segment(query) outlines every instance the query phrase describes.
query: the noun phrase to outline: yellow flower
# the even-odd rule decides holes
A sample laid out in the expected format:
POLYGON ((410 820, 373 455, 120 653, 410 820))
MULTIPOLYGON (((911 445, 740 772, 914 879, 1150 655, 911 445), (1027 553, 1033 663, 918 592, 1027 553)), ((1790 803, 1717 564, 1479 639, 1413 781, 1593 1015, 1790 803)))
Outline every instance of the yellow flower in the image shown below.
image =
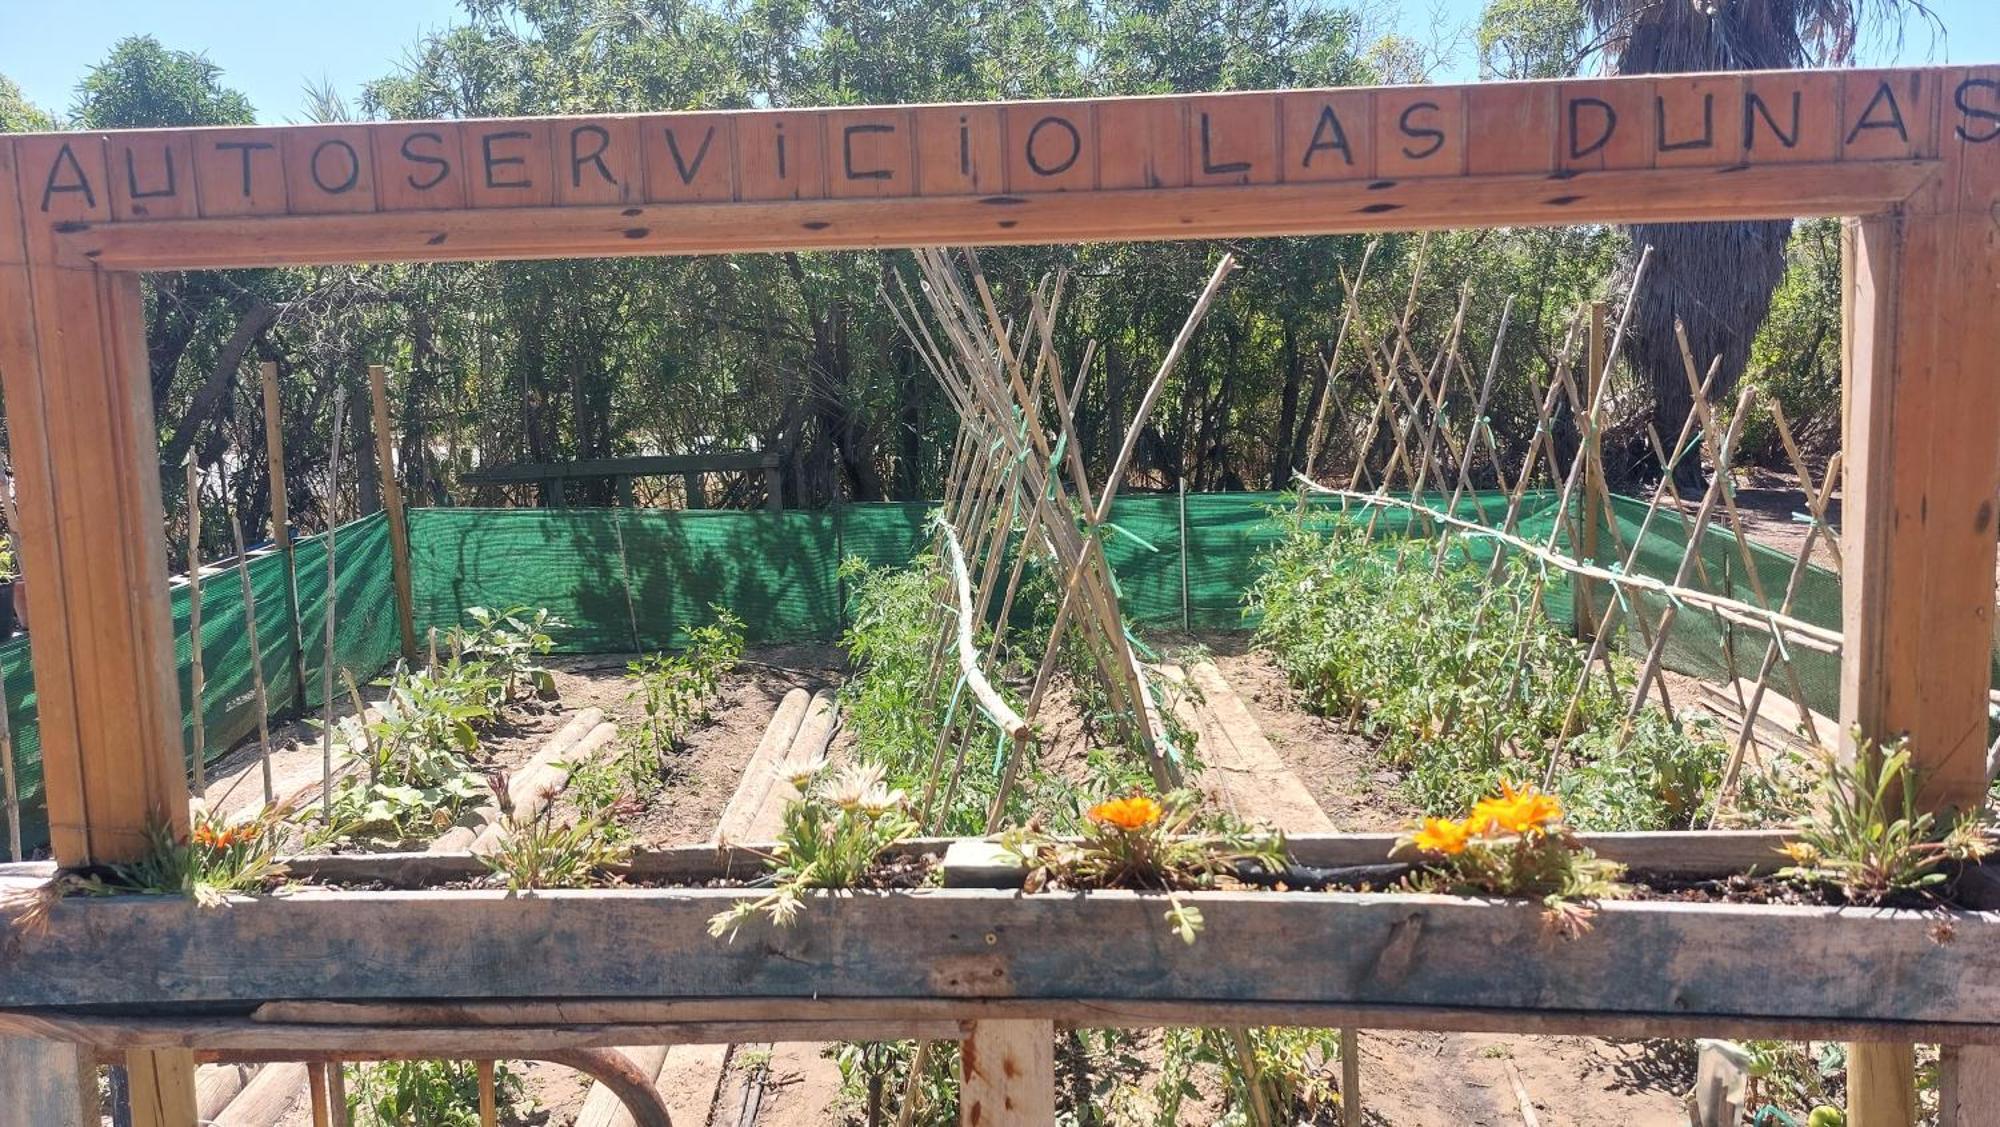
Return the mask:
POLYGON ((1159 822, 1165 812, 1160 803, 1145 795, 1134 795, 1097 803, 1086 814, 1093 821, 1129 832, 1149 827, 1159 822))
POLYGON ((1516 790, 1510 782, 1502 781, 1500 796, 1480 800, 1474 807, 1468 823, 1486 833, 1526 834, 1541 829, 1563 816, 1562 805, 1556 797, 1540 792, 1531 784, 1516 790))
POLYGON ((1410 842, 1420 849, 1431 852, 1449 855, 1455 855, 1464 851, 1472 834, 1472 823, 1455 821, 1433 817, 1425 817, 1419 829, 1410 837, 1410 842))

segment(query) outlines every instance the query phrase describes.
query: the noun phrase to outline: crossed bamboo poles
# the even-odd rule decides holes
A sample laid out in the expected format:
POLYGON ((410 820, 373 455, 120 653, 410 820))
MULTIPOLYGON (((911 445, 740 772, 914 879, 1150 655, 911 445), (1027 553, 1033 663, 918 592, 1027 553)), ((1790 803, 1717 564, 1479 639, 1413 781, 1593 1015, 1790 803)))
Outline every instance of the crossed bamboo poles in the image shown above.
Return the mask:
POLYGON ((1157 785, 1167 788, 1180 784, 1180 756, 1164 724, 1157 688, 1149 682, 1126 628, 1104 546, 1113 501, 1131 463, 1143 428, 1176 366, 1236 262, 1224 254, 1147 387, 1102 486, 1092 487, 1073 415, 1097 349, 1092 342, 1071 374, 1056 346, 1056 327, 1069 281, 1065 270, 1043 278, 1027 296, 1027 306, 1015 323, 1003 318, 976 253, 927 248, 915 251, 920 298, 900 275, 881 295, 960 418, 945 498, 937 516, 939 609, 927 693, 952 684, 952 702, 934 748, 920 813, 927 826, 941 826, 957 795, 976 726, 950 723, 963 691, 999 732, 1001 775, 986 817, 988 831, 998 829, 1033 737, 1033 728, 1072 630, 1128 742, 1142 752, 1157 785), (1031 557, 1042 561, 1056 582, 1060 599, 1038 666, 1017 710, 987 676, 1011 628, 1010 616, 1031 557), (983 652, 974 639, 981 621, 992 623, 983 652), (956 677, 940 678, 949 660, 956 677))
MULTIPOLYGON (((1528 560, 1533 578, 1516 649, 1524 649, 1538 621, 1551 572, 1610 591, 1599 613, 1583 600, 1589 648, 1557 739, 1540 751, 1545 785, 1553 785, 1590 679, 1601 676, 1629 701, 1617 741, 1622 748, 1651 695, 1679 723, 1662 667, 1683 608, 1702 610, 1733 633, 1722 652, 1741 719, 1711 814, 1712 826, 1734 796, 1747 761, 1758 754, 1754 727, 1764 698, 1774 687, 1795 704, 1807 744, 1823 744, 1832 735, 1815 730, 1792 648, 1838 654, 1842 634, 1797 618, 1793 611, 1816 545, 1833 543, 1826 514, 1839 469, 1838 454, 1817 477, 1807 465, 1781 407, 1744 388, 1725 422, 1709 404, 1720 362, 1701 372, 1678 325, 1682 361, 1694 405, 1671 447, 1649 426, 1646 435, 1660 475, 1635 534, 1627 538, 1605 482, 1601 437, 1619 389, 1612 376, 1652 254, 1642 254, 1607 350, 1596 346, 1580 359, 1583 316, 1573 317, 1546 386, 1524 373, 1536 422, 1517 471, 1510 475, 1487 415, 1515 302, 1505 298, 1484 374, 1478 377, 1465 355, 1471 289, 1462 287, 1441 341, 1428 359, 1412 328, 1423 306, 1428 240, 1415 254, 1400 314, 1376 331, 1360 318, 1373 244, 1352 278, 1341 276, 1347 297, 1334 352, 1327 360, 1328 387, 1309 447, 1308 472, 1295 475, 1303 506, 1311 496, 1338 499, 1344 512, 1363 508, 1371 535, 1382 512, 1398 510, 1435 546, 1424 563, 1438 574, 1454 550, 1473 561, 1474 540, 1493 546, 1488 578, 1496 577, 1510 557, 1528 560), (1759 410, 1766 411, 1804 491, 1809 523, 1805 541, 1777 600, 1767 590, 1735 500, 1733 482, 1742 429, 1759 410), (1662 518, 1676 522, 1685 545, 1670 581, 1638 573, 1640 553, 1662 518), (1533 541, 1520 534, 1524 497, 1537 482, 1557 495, 1556 521, 1546 537, 1533 541), (1622 685, 1609 653, 1621 618, 1635 625, 1644 656, 1631 685, 1622 685), (1605 512, 1614 564, 1579 558, 1590 510, 1605 512), (1698 452, 1710 466, 1709 485, 1691 506, 1675 484, 1674 468, 1698 452), (1732 583, 1726 556, 1719 580, 1704 549, 1717 525, 1729 532, 1743 581, 1732 583), (1342 364, 1360 374, 1368 409, 1328 424, 1339 411, 1342 364), (1765 636, 1765 649, 1751 677, 1737 668, 1732 635, 1737 628, 1765 636), (1507 500, 1497 522, 1471 486, 1476 475, 1495 484, 1507 500), (1566 460, 1554 439, 1565 408, 1579 440, 1566 460), (1344 488, 1323 485, 1329 453, 1344 457, 1344 488), (1426 498, 1446 493, 1450 495, 1441 508, 1426 498)), ((1410 539, 1394 548, 1398 566, 1413 566, 1410 539)), ((1476 611, 1482 620, 1494 604, 1487 600, 1476 611)))

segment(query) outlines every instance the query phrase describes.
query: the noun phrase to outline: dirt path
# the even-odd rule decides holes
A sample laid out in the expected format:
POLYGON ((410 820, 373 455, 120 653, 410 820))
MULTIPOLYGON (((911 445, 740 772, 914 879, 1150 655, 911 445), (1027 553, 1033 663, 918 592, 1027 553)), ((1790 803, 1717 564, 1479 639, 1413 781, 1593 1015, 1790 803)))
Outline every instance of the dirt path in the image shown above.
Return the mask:
MULTIPOLYGON (((1671 1040, 1625 1043, 1578 1037, 1362 1031, 1362 1102, 1370 1122, 1400 1127, 1510 1126, 1524 1122, 1512 1077, 1516 1074, 1542 1122, 1570 1127, 1678 1127, 1688 1120, 1680 1098, 1693 1082, 1693 1056, 1671 1040)), ((1398 776, 1377 763, 1371 741, 1300 707, 1282 673, 1265 653, 1246 648, 1240 635, 1205 638, 1218 667, 1272 744, 1342 831, 1380 831, 1404 829, 1418 812, 1397 789, 1398 776)))

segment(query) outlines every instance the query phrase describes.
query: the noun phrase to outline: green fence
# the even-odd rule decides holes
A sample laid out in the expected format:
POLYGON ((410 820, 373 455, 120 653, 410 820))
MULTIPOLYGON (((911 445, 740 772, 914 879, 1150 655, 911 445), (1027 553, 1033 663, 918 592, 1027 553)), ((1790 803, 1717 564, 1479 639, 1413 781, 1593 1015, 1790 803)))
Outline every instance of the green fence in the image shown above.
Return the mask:
MULTIPOLYGON (((843 627, 846 592, 838 565, 851 556, 875 565, 901 565, 929 545, 928 503, 851 504, 820 512, 678 511, 632 509, 416 509, 409 513, 417 632, 456 626, 469 606, 544 606, 570 623, 560 645, 573 652, 626 652, 674 646, 718 604, 744 618, 752 642, 829 642, 843 627)), ((1256 558, 1283 534, 1269 510, 1286 499, 1273 493, 1126 496, 1114 504, 1106 546, 1128 618, 1145 629, 1234 629, 1244 626, 1241 593, 1256 574, 1256 558)), ((335 530, 336 662, 362 680, 391 664, 398 650, 387 526, 380 513, 335 530)), ((203 579, 206 754, 212 759, 255 731, 256 717, 240 581, 233 567, 203 579)), ((1754 676, 1768 636, 1685 606, 1665 654, 1668 667, 1712 680, 1754 676)), ((249 569, 272 709, 280 714, 298 710, 287 576, 281 553, 254 554, 249 569)), ((8 691, 29 842, 42 841, 40 761, 26 636, 0 646, 0 674, 8 691)), ((296 544, 305 708, 318 706, 326 586, 324 541, 307 537, 296 544)), ((1749 573, 1735 539, 1713 528, 1703 544, 1701 586, 1753 602, 1749 573)), ((1679 517, 1656 516, 1632 571, 1671 579, 1683 554, 1685 537, 1679 517)), ((1795 595, 1793 616, 1838 630, 1841 609, 1838 577, 1813 567, 1795 595)), ((1810 706, 1829 714, 1837 708, 1838 659, 1795 647, 1791 652, 1810 706)), ((1600 536, 1600 559, 1609 565, 1638 533, 1646 504, 1618 497, 1600 536)), ((1556 495, 1541 491, 1525 495, 1518 523, 1523 537, 1569 546, 1558 530, 1556 495)), ((1784 553, 1753 545, 1748 553, 1765 591, 1775 601, 1785 589, 1793 563, 1784 553)), ((172 594, 184 702, 188 700, 187 585, 172 594)), ((1460 499, 1458 514, 1497 524, 1506 509, 1504 496, 1481 494, 1460 499)), ((1552 572, 1547 603, 1552 619, 1569 626, 1571 600, 1566 578, 1552 572)), ((1376 535, 1403 536, 1414 522, 1405 510, 1376 509, 1376 535)), ((1485 559, 1493 542, 1464 538, 1465 550, 1485 559)), ((1649 597, 1641 607, 1655 618, 1664 605, 1649 597)), ((1341 503, 1321 497, 1313 508, 1336 511, 1341 503)), ((1640 644, 1628 630, 1622 644, 1640 644)))

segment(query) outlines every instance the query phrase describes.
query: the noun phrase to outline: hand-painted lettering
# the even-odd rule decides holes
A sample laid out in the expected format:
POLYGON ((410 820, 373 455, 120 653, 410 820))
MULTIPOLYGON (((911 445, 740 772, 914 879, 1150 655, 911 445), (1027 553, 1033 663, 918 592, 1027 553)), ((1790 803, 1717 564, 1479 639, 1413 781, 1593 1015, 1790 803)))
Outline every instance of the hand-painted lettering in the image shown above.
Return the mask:
POLYGON ((63 142, 51 164, 41 203, 41 210, 48 213, 53 195, 78 192, 83 194, 87 205, 94 209, 97 205, 95 194, 88 177, 68 142, 63 142), (66 165, 72 178, 65 183, 60 178, 66 165))
POLYGON ((164 186, 143 191, 139 183, 133 146, 127 146, 124 153, 128 180, 128 195, 134 200, 174 197, 177 193, 177 179, 172 145, 163 145, 161 151, 164 167, 164 186))
MULTIPOLYGON (((1082 152, 1081 134, 1073 123, 1058 115, 1043 116, 1030 130, 1025 141, 1025 155, 1031 171, 1040 176, 1055 176, 1067 171, 1076 163, 1082 152), (1041 143, 1045 130, 1052 130, 1067 136, 1067 152, 1056 160, 1045 159, 1048 152, 1041 143)), ((1060 146, 1064 143, 1059 139, 1051 143, 1060 146)))
MULTIPOLYGON (((330 195, 343 194, 355 188, 360 179, 361 165, 358 153, 348 142, 336 138, 325 140, 315 147, 308 160, 308 172, 315 187, 330 195), (333 178, 326 175, 327 162, 322 160, 331 151, 338 152, 344 160, 345 177, 333 178)), ((337 163, 333 167, 343 167, 337 163)))
POLYGON ((1400 115, 1398 123, 1400 131, 1411 140, 1429 140, 1422 148, 1413 148, 1408 145, 1403 146, 1402 152, 1405 157, 1414 160, 1425 159, 1435 154, 1444 147, 1446 136, 1443 130, 1413 122, 1413 118, 1421 111, 1436 113, 1440 111, 1438 103, 1430 101, 1418 101, 1405 108, 1400 115))
POLYGON ((665 128, 665 138, 669 152, 683 185, 691 184, 694 178, 698 175, 709 150, 716 131, 714 126, 710 124, 705 131, 691 162, 685 159, 680 148, 675 131, 671 127, 665 128))
POLYGON ((1568 130, 1568 155, 1571 160, 1581 160, 1602 150, 1614 136, 1618 125, 1618 113, 1610 103, 1602 99, 1584 96, 1569 99, 1566 107, 1568 130), (1594 134, 1585 141, 1585 115, 1595 117, 1594 134))
POLYGON ((1339 152, 1345 164, 1352 166, 1355 162, 1344 128, 1332 105, 1322 105, 1313 133, 1301 160, 1301 167, 1310 169, 1313 158, 1318 152, 1331 150, 1339 152))
POLYGON ((1967 120, 1955 126, 1955 133, 1960 140, 1972 143, 1989 143, 2000 137, 2000 82, 1991 79, 1973 78, 1961 82, 1954 92, 1954 104, 1967 120), (1973 90, 1984 90, 1996 108, 1988 108, 1974 105, 1970 99, 1973 90), (1976 132, 1968 129, 1968 122, 1975 119, 1988 123, 1983 130, 1976 132))
POLYGON ((1889 128, 1894 130, 1902 141, 1907 142, 1909 138, 1901 109, 1893 89, 1887 81, 1879 82, 1877 89, 1845 138, 1845 143, 1851 143, 1865 130, 1889 128), (1878 109, 1886 109, 1887 117, 1877 117, 1878 109))
POLYGON ((442 148, 444 138, 441 133, 433 131, 413 132, 404 138, 399 149, 401 156, 413 163, 436 166, 435 174, 421 181, 414 172, 405 177, 409 186, 416 191, 428 191, 436 187, 450 175, 452 166, 448 160, 442 156, 418 152, 413 146, 420 141, 442 148))
POLYGON ((241 193, 244 198, 250 198, 253 193, 252 157, 256 151, 276 149, 272 142, 222 141, 214 143, 218 151, 238 151, 240 158, 241 193))
POLYGON ((582 171, 585 165, 593 165, 606 183, 616 187, 617 179, 603 158, 611 143, 609 131, 599 125, 585 124, 571 129, 569 139, 572 186, 578 188, 582 186, 582 171))
POLYGON ((1702 122, 1700 134, 1684 140, 1668 141, 1668 117, 1666 100, 1656 95, 1656 149, 1661 152, 1667 152, 1711 148, 1715 146, 1714 131, 1714 99, 1712 94, 1704 93, 1702 97, 1702 122))
POLYGON ((1746 153, 1756 148, 1757 122, 1760 117, 1770 132, 1782 147, 1788 149, 1796 147, 1799 135, 1802 107, 1802 92, 1793 90, 1790 99, 1790 127, 1789 132, 1778 123, 1766 101, 1754 91, 1746 92, 1744 103, 1743 128, 1743 146, 1746 153))
POLYGON ((858 134, 893 134, 896 130, 894 125, 883 123, 860 123, 846 126, 843 130, 843 173, 848 180, 889 180, 893 174, 890 169, 856 169, 854 163, 853 139, 858 134))
POLYGON ((524 173, 519 179, 500 180, 496 175, 501 168, 510 167, 527 168, 526 158, 516 155, 496 154, 495 143, 529 139, 531 135, 527 130, 508 130, 500 132, 481 134, 481 146, 485 186, 490 189, 524 189, 532 187, 532 179, 524 173))
POLYGON ((1211 122, 1210 114, 1205 111, 1200 113, 1200 131, 1202 170, 1204 174, 1215 175, 1225 175, 1249 172, 1252 166, 1250 161, 1231 161, 1218 164, 1214 162, 1212 155, 1211 122))

